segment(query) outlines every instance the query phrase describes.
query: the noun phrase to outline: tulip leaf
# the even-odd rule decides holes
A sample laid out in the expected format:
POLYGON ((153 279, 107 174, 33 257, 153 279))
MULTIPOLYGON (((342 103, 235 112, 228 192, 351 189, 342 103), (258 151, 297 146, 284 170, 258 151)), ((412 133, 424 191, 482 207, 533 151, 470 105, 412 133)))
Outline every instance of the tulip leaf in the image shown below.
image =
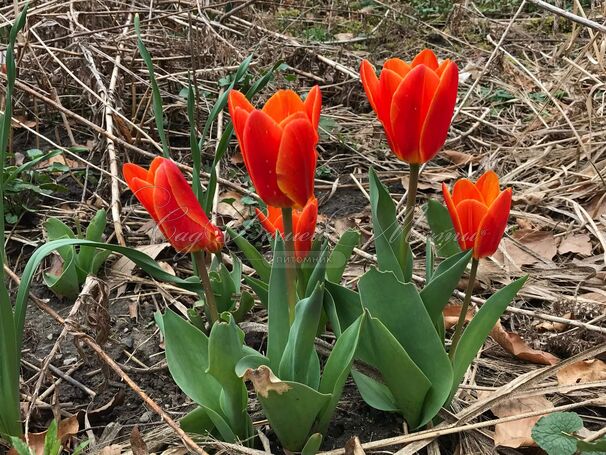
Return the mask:
POLYGON ((330 400, 320 414, 315 428, 321 433, 325 433, 341 396, 343 388, 351 369, 363 325, 365 318, 365 314, 363 314, 338 338, 326 363, 318 389, 320 393, 325 393, 331 395, 330 400))
POLYGON ((264 308, 268 308, 268 298, 269 300, 268 294, 269 290, 268 289, 268 283, 260 280, 256 278, 250 276, 244 275, 244 281, 247 285, 251 287, 259 299, 261 304, 264 308))
POLYGON ((393 395, 387 386, 364 374, 356 370, 352 370, 351 374, 362 397, 365 402, 372 407, 379 410, 389 412, 396 412, 399 410, 393 395))
MULTIPOLYGON (((315 338, 323 306, 324 287, 318 284, 310 296, 298 302, 295 308, 295 315, 281 361, 279 365, 279 374, 284 380, 298 382, 312 386, 319 381, 319 362, 318 364, 317 379, 309 376, 309 371, 313 369, 311 364, 312 356, 316 355, 314 347, 315 338)), ((271 321, 269 326, 272 331, 271 321)))
MULTIPOLYGON (((367 314, 362 337, 368 345, 372 359, 372 365, 379 370, 386 385, 392 393, 397 407, 412 428, 416 428, 423 423, 423 406, 432 386, 431 382, 411 358, 398 340, 379 319, 367 314)), ((417 339, 417 343, 421 345, 425 342, 425 337, 417 339)), ((412 315, 409 320, 414 324, 415 320, 412 315)), ((430 333, 435 333, 432 327, 430 333)))
POLYGON ((215 428, 215 427, 205 408, 199 406, 181 418, 179 422, 182 429, 188 433, 191 433, 205 435, 210 434, 215 428))
MULTIPOLYGON (((93 274, 97 272, 96 266, 101 266, 98 263, 100 257, 97 253, 97 249, 89 247, 83 246, 80 249, 77 259, 77 264, 79 271, 82 275, 79 280, 83 282, 88 274, 92 273, 93 274)), ((86 239, 89 240, 98 242, 102 241, 102 238, 106 225, 107 218, 105 209, 100 209, 91 220, 86 231, 86 239)), ((110 253, 106 253, 105 259, 109 254, 110 253)))
POLYGON ((341 327, 334 300, 330 292, 324 292, 324 310, 330 323, 332 330, 336 338, 340 337, 342 332, 341 327))
POLYGON ((211 283, 215 297, 218 312, 231 311, 234 305, 233 297, 236 292, 236 285, 231 274, 225 265, 226 264, 221 263, 218 271, 214 271, 209 274, 210 276, 211 283))
POLYGON ((410 281, 412 274, 412 254, 405 254, 405 248, 409 248, 403 237, 403 230, 397 220, 396 207, 387 189, 380 181, 372 167, 369 171, 370 195, 373 231, 377 260, 380 270, 393 272, 399 280, 405 282, 410 281), (404 264, 405 257, 409 259, 408 263, 404 264))
POLYGON ((264 365, 255 370, 248 369, 244 377, 252 382, 266 417, 284 448, 291 451, 299 451, 303 449, 318 415, 328 403, 331 397, 327 394, 323 394, 303 384, 287 381, 282 381, 273 375, 272 370, 264 365))
POLYGON ((322 441, 322 434, 318 433, 314 433, 314 434, 310 436, 302 450, 300 455, 316 455, 320 448, 322 441))
MULTIPOLYGON (((381 321, 431 383, 431 387, 424 402, 423 411, 419 421, 414 426, 425 424, 434 417, 448 398, 452 382, 452 367, 441 338, 436 331, 434 325, 414 284, 400 282, 393 273, 370 269, 360 280, 358 285, 362 303, 372 316, 381 321)), ((392 388, 392 392, 397 398, 397 393, 392 388)), ((379 368, 383 375, 383 370, 379 368)))
POLYGON ((236 324, 230 313, 226 312, 221 314, 220 320, 214 324, 211 330, 208 346, 208 373, 214 377, 222 387, 221 407, 233 431, 243 440, 248 439, 252 432, 252 424, 246 410, 247 402, 247 390, 242 380, 236 373, 235 369, 238 362, 244 357, 243 344, 244 333, 236 324))
POLYGON ((233 240, 249 262, 251 266, 257 273, 262 281, 268 283, 271 271, 271 266, 267 260, 263 256, 243 235, 238 234, 227 226, 226 230, 232 240, 233 240))
POLYGON ((290 321, 289 320, 289 310, 285 298, 287 294, 286 258, 285 245, 281 235, 277 234, 274 244, 274 258, 269 281, 268 298, 268 337, 267 356, 273 369, 278 371, 283 354, 289 338, 290 321))
POLYGON ((420 296, 431 319, 436 329, 440 330, 444 326, 442 312, 444 308, 448 303, 451 296, 465 270, 471 257, 472 250, 464 252, 460 252, 443 261, 434 272, 431 279, 420 292, 420 296))
POLYGON ((311 295, 316 288, 319 283, 323 282, 326 274, 326 266, 328 258, 329 251, 328 244, 327 240, 321 247, 319 256, 316 260, 315 266, 307 282, 305 294, 306 297, 311 295))
POLYGON ((461 251, 457 241, 457 235, 453 226, 450 216, 446 207, 434 200, 430 199, 427 204, 425 212, 428 223, 432 234, 432 238, 437 250, 437 255, 443 257, 449 257, 461 251))
POLYGON ((484 343, 488 335, 507 307, 513 300, 526 281, 529 276, 524 276, 514 281, 498 291, 489 298, 481 307, 465 329, 456 348, 453 358, 453 365, 454 375, 450 397, 452 398, 471 363, 484 343))
POLYGON ((331 296, 334 302, 335 310, 337 314, 341 330, 347 329, 350 325, 354 323, 359 316, 363 313, 363 308, 358 293, 344 286, 328 281, 325 282, 326 289, 331 296))
POLYGON ((435 260, 432 247, 431 241, 429 237, 426 240, 426 247, 425 252, 426 250, 425 269, 425 276, 426 282, 430 282, 432 278, 434 270, 434 264, 435 260))
POLYGON ((243 321, 248 312, 253 308, 254 304, 254 297, 250 293, 246 291, 242 291, 240 297, 238 308, 234 311, 232 313, 234 317, 237 322, 243 321))
POLYGON ((349 229, 342 234, 329 257, 326 267, 326 279, 337 284, 341 281, 344 271, 354 249, 359 244, 360 234, 357 230, 349 229))
POLYGON ((255 370, 262 366, 269 366, 269 359, 266 357, 258 353, 245 356, 236 364, 235 371, 238 377, 242 378, 246 373, 247 369, 255 370))

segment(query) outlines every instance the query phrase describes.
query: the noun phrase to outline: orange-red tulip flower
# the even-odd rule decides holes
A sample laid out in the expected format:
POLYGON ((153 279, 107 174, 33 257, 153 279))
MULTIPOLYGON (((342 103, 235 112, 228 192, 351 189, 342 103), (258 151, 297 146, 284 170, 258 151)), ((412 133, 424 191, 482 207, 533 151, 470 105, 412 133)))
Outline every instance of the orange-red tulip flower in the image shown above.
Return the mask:
MULTIPOLYGON (((296 255, 298 259, 302 259, 306 257, 311 248, 317 220, 318 208, 318 202, 316 198, 312 197, 301 211, 297 210, 293 210, 293 233, 296 255)), ((268 206, 268 212, 266 215, 257 208, 256 211, 259 220, 266 231, 275 238, 277 230, 284 236, 284 229, 281 209, 272 206, 268 206)))
POLYGON ((163 234, 178 252, 193 252, 203 250, 216 253, 224 246, 223 232, 211 223, 201 207, 190 186, 174 162, 166 158, 156 157, 148 170, 129 162, 123 166, 124 177, 130 189, 155 221, 163 234))
POLYGON ((385 131, 390 148, 398 158, 411 164, 422 164, 432 159, 444 144, 452 118, 456 101, 458 85, 458 69, 456 63, 445 59, 440 65, 432 51, 426 49, 419 53, 410 64, 396 58, 387 59, 378 78, 371 64, 366 59, 361 63, 360 77, 369 101, 385 131))
POLYGON ((459 245, 464 250, 473 249, 473 258, 478 259, 492 255, 497 249, 506 228, 511 206, 512 191, 511 187, 500 192, 498 176, 492 171, 488 171, 480 177, 475 184, 465 178, 457 181, 454 186, 452 196, 445 184, 442 184, 444 198, 456 232, 459 245))
POLYGON ((280 90, 269 99, 261 110, 255 109, 241 92, 233 90, 229 93, 228 106, 245 165, 258 194, 269 207, 302 209, 314 193, 314 177, 317 157, 316 150, 321 104, 321 95, 319 87, 314 86, 303 102, 292 90, 280 90))

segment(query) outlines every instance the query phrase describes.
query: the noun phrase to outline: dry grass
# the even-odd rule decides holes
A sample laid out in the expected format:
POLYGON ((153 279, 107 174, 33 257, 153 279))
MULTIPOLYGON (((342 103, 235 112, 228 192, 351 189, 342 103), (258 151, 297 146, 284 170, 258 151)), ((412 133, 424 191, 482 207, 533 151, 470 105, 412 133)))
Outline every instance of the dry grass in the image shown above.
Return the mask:
MULTIPOLYGON (((529 344, 568 359, 555 367, 543 367, 518 361, 490 341, 472 368, 455 402, 456 415, 444 414, 445 424, 424 436, 436 437, 443 431, 463 434, 461 453, 491 453, 494 423, 486 413, 496 402, 525 394, 547 395, 557 407, 586 410, 588 426, 605 422, 595 412, 598 395, 606 390, 604 382, 567 391, 554 382, 554 373, 571 361, 603 355, 606 350, 606 67, 606 36, 593 29, 528 5, 497 14, 487 12, 470 0, 455 3, 449 15, 420 19, 414 9, 400 2, 290 1, 231 2, 240 9, 225 15, 225 2, 181 1, 43 0, 31 3, 27 30, 19 44, 19 75, 13 148, 18 153, 33 147, 62 149, 73 170, 60 178, 70 187, 70 195, 41 200, 32 223, 17 223, 9 237, 9 269, 18 271, 33 246, 42 240, 39 227, 46 215, 87 221, 99 207, 109 208, 113 225, 108 240, 129 245, 150 242, 143 228, 148 218, 129 200, 117 169, 125 161, 146 162, 161 149, 154 128, 147 73, 137 50, 132 22, 135 11, 141 15, 145 43, 152 54, 163 97, 173 156, 187 168, 192 164, 188 148, 185 100, 178 94, 187 84, 188 72, 195 70, 197 83, 204 94, 197 107, 201 126, 221 88, 216 81, 230 74, 244 57, 253 53, 252 73, 259 74, 280 58, 290 66, 263 93, 262 99, 275 88, 290 87, 304 93, 315 83, 323 87, 325 121, 320 148, 321 174, 316 183, 328 236, 352 224, 369 233, 367 170, 373 165, 402 209, 408 169, 388 152, 383 135, 363 95, 356 73, 362 57, 378 65, 394 54, 408 59, 424 46, 434 48, 441 57, 455 59, 463 72, 459 103, 445 152, 424 168, 420 186, 422 198, 439 198, 439 184, 465 175, 476 179, 485 169, 495 169, 515 192, 508 239, 500 253, 481 270, 480 296, 527 272, 532 278, 503 320, 509 330, 520 332, 529 344), (542 322, 568 323, 561 332, 537 327, 542 322), (69 147, 85 144, 88 153, 73 153, 69 147), (477 390, 494 391, 490 398, 478 398, 477 390), (519 232, 540 231, 531 240, 519 232)), ((110 272, 106 275, 111 297, 149 300, 159 307, 188 297, 175 288, 128 275, 122 278, 110 272)), ((221 168, 220 190, 249 195, 250 187, 234 146, 221 168)), ((414 434, 381 441, 362 441, 362 448, 400 454, 415 453, 431 441, 414 434)), ((373 262, 372 241, 363 244, 345 278, 352 282, 373 262)), ((420 212, 412 236, 414 251, 423 255, 427 227, 420 212)), ((576 2, 573 13, 603 24, 603 6, 584 7, 576 2)), ((145 433, 148 440, 176 443, 173 430, 162 427, 145 433)), ((124 374, 150 372, 163 366, 161 360, 156 366, 121 364, 124 374)), ((221 125, 216 125, 203 150, 210 164, 221 125)), ((0 6, 0 26, 14 20, 14 4, 0 6)), ((216 443, 227 453, 245 450, 216 443)), ((173 262, 176 269, 190 266, 185 259, 173 262)), ((52 375, 36 395, 57 380, 52 375)), ((227 213, 220 213, 222 222, 234 222, 227 213)), ((118 443, 116 435, 103 443, 118 443)))

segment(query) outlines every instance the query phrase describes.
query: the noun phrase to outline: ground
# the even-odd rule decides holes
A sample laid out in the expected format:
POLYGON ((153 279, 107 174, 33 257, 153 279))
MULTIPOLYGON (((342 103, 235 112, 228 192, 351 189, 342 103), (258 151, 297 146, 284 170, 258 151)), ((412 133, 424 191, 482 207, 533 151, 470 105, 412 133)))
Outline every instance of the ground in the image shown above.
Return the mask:
MULTIPOLYGON (((31 3, 27 29, 18 42, 19 72, 10 156, 16 165, 37 156, 33 149, 63 151, 51 160, 56 167, 38 166, 22 176, 25 186, 8 196, 7 268, 19 275, 36 246, 44 242, 43 222, 56 216, 71 227, 87 224, 99 207, 109 210, 104 240, 139 247, 160 242, 146 213, 122 183, 112 188, 112 179, 122 179, 119 167, 127 161, 146 165, 161 150, 152 112, 148 72, 137 50, 132 13, 139 13, 144 42, 151 54, 163 98, 165 125, 174 159, 188 171, 191 167, 185 95, 189 75, 201 89, 196 108, 200 132, 212 107, 242 60, 252 54, 250 73, 254 80, 279 60, 285 63, 254 101, 258 106, 277 88, 291 88, 304 95, 315 83, 321 85, 323 100, 316 192, 320 205, 319 231, 333 237, 351 226, 364 232, 360 247, 344 277, 351 286, 373 264, 367 173, 373 166, 402 210, 409 169, 390 152, 356 74, 363 57, 379 68, 392 55, 408 60, 426 46, 440 57, 453 59, 461 69, 457 110, 444 150, 422 170, 418 198, 442 200, 440 185, 465 176, 475 179, 485 170, 494 169, 514 192, 510 227, 497 255, 481 264, 476 295, 485 296, 527 272, 531 278, 501 321, 506 331, 521 335, 523 350, 535 349, 528 358, 489 338, 453 406, 455 412, 478 409, 470 423, 529 411, 502 409, 515 392, 547 398, 553 406, 574 405, 590 431, 604 427, 604 408, 583 402, 604 393, 605 371, 594 387, 565 388, 548 370, 546 352, 563 360, 606 359, 606 289, 605 285, 606 214, 604 86, 604 37, 600 31, 540 9, 532 2, 456 1, 253 1, 249 2, 137 1, 58 2, 49 0, 31 3), (493 406, 482 406, 483 394, 509 384, 512 388, 493 406), (513 384, 525 373, 531 374, 521 383, 513 384), (111 206, 121 207, 115 220, 111 206)), ((31 415, 30 430, 44 431, 54 413, 80 416, 78 440, 91 439, 91 454, 113 445, 128 451, 130 430, 137 424, 151 451, 182 447, 178 437, 106 363, 70 335, 60 337, 63 327, 51 313, 67 318, 74 302, 56 297, 42 282, 42 269, 35 279, 28 313, 22 369, 24 406, 35 392, 41 400, 31 415), (58 348, 40 388, 36 373, 57 342, 58 348)), ((196 299, 176 288, 157 282, 112 256, 98 273, 108 297, 94 298, 75 316, 79 329, 96 339, 108 356, 170 416, 176 420, 194 407, 171 379, 164 358, 163 343, 153 315, 169 306, 183 312, 196 299)), ((342 448, 354 436, 384 453, 396 453, 403 445, 379 442, 407 431, 398 415, 375 411, 362 402, 352 382, 348 384, 324 444, 326 450, 342 448)), ((214 207, 220 226, 228 225, 252 239, 260 231, 253 210, 257 203, 234 139, 219 169, 219 204, 214 207)), ((478 431, 462 430, 419 449, 424 453, 536 453, 534 448, 494 448, 495 426, 478 431)), ((191 272, 190 258, 167 247, 146 251, 180 276, 191 272)), ((419 208, 412 234, 415 274, 422 275, 427 225, 419 208)), ((206 184, 217 140, 230 118, 226 112, 213 126, 205 142, 202 182, 206 184)), ((604 6, 595 2, 559 2, 576 17, 586 16, 603 28, 604 6)), ((277 451, 277 444, 251 391, 253 418, 277 451)), ((0 26, 14 19, 13 4, 0 7, 0 26)), ((246 320, 265 324, 266 312, 256 308, 246 320)), ((250 343, 257 348, 266 343, 262 334, 248 333, 250 343)), ((43 270, 51 269, 57 258, 46 260, 43 270)), ((229 242, 224 254, 238 250, 229 242)), ((457 293, 451 304, 461 304, 457 293)))

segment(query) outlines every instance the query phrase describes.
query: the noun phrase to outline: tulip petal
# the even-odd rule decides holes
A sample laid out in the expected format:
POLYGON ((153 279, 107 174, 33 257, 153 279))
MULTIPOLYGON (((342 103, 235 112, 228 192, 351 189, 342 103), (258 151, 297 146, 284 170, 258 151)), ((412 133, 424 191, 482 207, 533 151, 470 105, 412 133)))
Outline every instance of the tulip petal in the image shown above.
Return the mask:
POLYGON ((485 216, 482 220, 478 228, 478 234, 475 240, 473 256, 477 259, 492 255, 496 251, 506 229, 511 206, 512 188, 507 188, 498 196, 490 206, 485 216))
POLYGON ((453 194, 452 196, 455 206, 457 206, 463 201, 469 199, 477 200, 479 202, 486 205, 484 199, 482 195, 475 185, 469 180, 465 178, 458 180, 455 184, 453 188, 453 194))
POLYGON ((158 224, 163 233, 176 250, 183 252, 192 252, 204 249, 213 252, 219 251, 223 244, 223 236, 220 230, 211 224, 202 209, 189 185, 175 164, 171 160, 167 160, 156 170, 154 193, 153 197, 155 209, 159 219, 158 224))
POLYGON ((244 146, 244 129, 250 113, 239 107, 236 107, 232 115, 231 114, 232 121, 238 142, 240 145, 240 151, 244 162, 246 167, 249 167, 247 150, 244 146))
POLYGON ((405 77, 411 69, 411 67, 409 64, 398 58, 392 58, 387 60, 386 60, 383 66, 383 70, 389 70, 393 71, 398 74, 401 78, 405 77))
POLYGON ((298 216, 296 222, 293 216, 293 222, 295 222, 295 249, 298 258, 303 258, 307 256, 311 248, 317 222, 318 206, 318 202, 316 198, 312 197, 298 216))
POLYGON ((283 193, 278 186, 276 168, 282 134, 282 130, 270 116, 264 112, 255 109, 249 116, 244 129, 243 142, 247 157, 245 162, 247 169, 258 195, 269 205, 280 207, 290 207, 292 203, 291 199, 283 193))
POLYGON ((317 131, 319 124, 322 101, 321 92, 319 86, 315 85, 309 92, 304 102, 305 110, 312 124, 317 131))
POLYGON ((420 65, 425 65, 430 69, 435 71, 439 67, 437 58, 433 52, 429 49, 425 49, 416 55, 411 64, 413 68, 420 65))
POLYGON ((440 81, 435 72, 425 65, 419 65, 411 70, 400 84, 392 99, 390 113, 393 141, 402 159, 410 163, 419 164, 423 163, 419 148, 422 128, 425 123, 425 119, 435 92, 440 81))
POLYGON ((441 62, 436 70, 435 70, 437 75, 438 75, 440 78, 444 71, 452 62, 450 59, 446 59, 441 62))
POLYGON ((305 105, 299 96, 293 90, 279 90, 267 101, 262 110, 268 115, 277 123, 279 123, 295 112, 306 111, 305 105))
POLYGON ((314 190, 314 178, 316 163, 316 154, 317 134, 308 119, 299 118, 290 122, 284 127, 277 162, 276 171, 279 189, 295 203, 295 208, 302 208, 313 194, 314 190))
POLYGON ((478 190, 482 195, 487 206, 490 206, 499 195, 500 194, 499 179, 497 175, 493 170, 489 170, 480 177, 476 183, 476 186, 478 190))
POLYGON ((462 250, 464 250, 466 245, 463 240, 462 229, 461 223, 457 211, 456 206, 454 202, 446 185, 442 183, 443 196, 453 224, 453 226, 457 235, 457 240, 462 250))
POLYGON ((439 81, 438 86, 433 95, 430 107, 424 120, 423 129, 421 134, 420 151, 423 162, 431 160, 437 153, 444 144, 449 130, 456 102, 458 86, 458 70, 457 65, 451 62, 445 69, 439 81))
MULTIPOLYGON (((255 109, 245 96, 245 95, 236 90, 230 90, 228 97, 228 106, 229 112, 234 128, 235 133, 239 143, 242 144, 243 138, 243 132, 248 115, 255 109)), ((242 149, 243 158, 245 153, 242 149)))
POLYGON ((479 227, 487 212, 487 207, 482 203, 472 199, 465 200, 458 204, 456 209, 458 214, 461 225, 461 228, 459 244, 462 245, 462 249, 466 250, 474 247, 474 243, 476 240, 479 229, 479 227))
POLYGON ((360 78, 370 104, 374 111, 378 114, 378 107, 380 103, 379 80, 376 75, 375 69, 373 67, 367 60, 363 60, 360 67, 360 78))
POLYGON ((147 181, 148 171, 137 165, 130 163, 123 164, 123 171, 124 179, 135 196, 154 220, 158 220, 153 203, 153 188, 154 184, 147 181))
POLYGON ((268 233, 273 237, 275 237, 277 231, 281 232, 279 228, 275 226, 275 225, 270 218, 268 213, 267 215, 257 208, 254 208, 258 219, 262 226, 266 231, 268 233))
POLYGON ((388 69, 383 69, 380 74, 379 85, 380 100, 381 100, 377 114, 378 117, 385 127, 391 129, 390 115, 392 100, 400 85, 403 79, 400 75, 393 71, 388 69))

